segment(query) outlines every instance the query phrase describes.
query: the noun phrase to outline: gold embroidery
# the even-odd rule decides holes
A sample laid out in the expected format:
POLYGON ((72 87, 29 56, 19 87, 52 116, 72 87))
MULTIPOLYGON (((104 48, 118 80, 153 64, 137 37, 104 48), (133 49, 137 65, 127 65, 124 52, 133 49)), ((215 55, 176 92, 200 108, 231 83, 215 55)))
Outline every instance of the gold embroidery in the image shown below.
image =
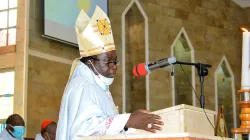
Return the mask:
POLYGON ((108 19, 99 19, 101 20, 97 20, 97 24, 99 32, 102 34, 100 35, 107 35, 111 34, 111 28, 107 20, 108 19))

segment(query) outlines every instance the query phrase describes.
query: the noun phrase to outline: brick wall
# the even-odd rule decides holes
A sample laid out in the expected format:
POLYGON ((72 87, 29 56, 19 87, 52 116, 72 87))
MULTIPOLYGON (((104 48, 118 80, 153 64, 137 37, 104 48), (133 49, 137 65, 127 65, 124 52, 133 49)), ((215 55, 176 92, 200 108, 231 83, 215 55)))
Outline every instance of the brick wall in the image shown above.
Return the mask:
MULTIPOLYGON (((195 61, 198 62, 211 64, 212 68, 209 69, 209 73, 205 80, 206 108, 215 110, 215 104, 214 73, 219 64, 220 61, 225 54, 234 73, 236 90, 240 89, 241 69, 241 48, 242 32, 240 29, 241 26, 249 27, 249 9, 243 9, 241 8, 233 2, 228 0, 146 0, 139 0, 148 17, 149 23, 149 61, 155 61, 162 58, 169 57, 171 54, 171 46, 182 27, 184 27, 191 42, 194 48, 195 61)), ((164 69, 154 70, 150 76, 150 98, 151 110, 156 110, 168 107, 172 105, 171 86, 171 82, 169 72, 164 69)), ((131 0, 124 0, 120 1, 116 0, 109 0, 109 12, 117 50, 118 57, 121 59, 121 15, 131 0)), ((111 90, 117 105, 122 106, 122 78, 121 67, 120 65, 114 85, 112 85, 111 90)), ((196 76, 196 90, 199 95, 200 93, 200 84, 197 74, 196 76)), ((199 106, 198 101, 196 106, 199 106)))
POLYGON ((28 57, 28 78, 27 101, 27 137, 35 137, 35 134, 40 133, 40 127, 43 120, 48 119, 58 120, 59 111, 61 100, 68 78, 71 66, 71 64, 62 62, 58 62, 56 59, 70 60, 72 61, 79 56, 78 48, 54 41, 47 39, 42 37, 44 25, 44 19, 43 0, 32 0, 30 1, 29 38, 29 50, 41 53, 47 55, 44 57, 30 53, 28 57), (58 57, 54 60, 50 60, 50 57, 58 57))

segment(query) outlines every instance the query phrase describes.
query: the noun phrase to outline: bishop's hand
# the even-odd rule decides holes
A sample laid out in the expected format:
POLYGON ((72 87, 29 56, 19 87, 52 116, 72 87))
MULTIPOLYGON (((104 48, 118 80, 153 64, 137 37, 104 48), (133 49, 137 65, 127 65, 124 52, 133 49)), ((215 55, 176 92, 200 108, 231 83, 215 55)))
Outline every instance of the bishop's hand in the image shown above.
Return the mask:
POLYGON ((164 123, 160 120, 163 119, 159 116, 154 114, 152 114, 147 110, 138 110, 134 112, 133 112, 130 117, 126 124, 126 127, 131 128, 141 129, 144 130, 154 133, 156 133, 156 129, 157 130, 161 131, 162 129, 161 127, 164 123))

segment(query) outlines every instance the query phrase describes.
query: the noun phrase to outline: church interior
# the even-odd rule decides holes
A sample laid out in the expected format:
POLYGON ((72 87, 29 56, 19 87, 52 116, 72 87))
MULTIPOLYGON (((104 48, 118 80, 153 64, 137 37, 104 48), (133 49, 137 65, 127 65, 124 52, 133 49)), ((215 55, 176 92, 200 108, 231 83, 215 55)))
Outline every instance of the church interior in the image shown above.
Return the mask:
MULTIPOLYGON (((216 124, 220 123, 217 119, 222 106, 228 135, 224 137, 235 138, 234 133, 230 130, 241 127, 241 106, 237 103, 242 99, 238 91, 242 89, 242 74, 243 60, 250 62, 250 55, 243 57, 244 33, 250 31, 250 1, 246 0, 103 0, 106 5, 107 13, 110 20, 116 49, 117 57, 120 61, 113 84, 109 88, 119 113, 130 113, 139 109, 146 109, 153 112, 159 110, 184 104, 200 108, 200 94, 204 94, 205 109, 214 112, 214 133, 216 133, 216 124), (207 73, 203 78, 204 82, 202 87, 198 73, 199 67, 187 65, 176 64, 153 70, 146 76, 137 77, 133 75, 133 67, 141 63, 151 63, 168 57, 175 57, 177 61, 183 62, 208 64, 207 73)), ((67 0, 62 0, 58 3, 48 0, 0 0, 0 133, 5 128, 6 120, 11 114, 19 114, 24 120, 26 129, 25 138, 35 138, 36 134, 40 132, 41 123, 47 119, 58 121, 61 102, 64 91, 67 84, 72 63, 75 59, 80 57, 77 44, 52 35, 56 34, 76 39, 75 35, 72 35, 66 31, 61 31, 47 27, 53 23, 46 20, 54 17, 47 14, 53 12, 53 8, 61 4, 67 0)), ((82 9, 87 10, 90 3, 97 0, 74 0, 78 13, 82 9)), ((61 20, 67 24, 75 25, 76 15, 69 18, 74 20, 68 22, 66 17, 75 12, 67 9, 56 12, 60 13, 69 12, 61 20)), ((250 43, 248 35, 248 49, 250 43)))

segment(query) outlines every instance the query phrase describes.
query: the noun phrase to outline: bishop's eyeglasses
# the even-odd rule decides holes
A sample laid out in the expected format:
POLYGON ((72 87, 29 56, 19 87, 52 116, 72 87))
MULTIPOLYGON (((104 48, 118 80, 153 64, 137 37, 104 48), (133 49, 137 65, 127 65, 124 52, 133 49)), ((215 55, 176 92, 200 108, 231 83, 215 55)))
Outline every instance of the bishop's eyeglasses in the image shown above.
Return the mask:
POLYGON ((96 57, 91 57, 92 59, 106 64, 110 67, 113 67, 114 65, 118 66, 120 63, 120 62, 116 57, 115 60, 111 61, 106 61, 95 58, 96 57))

